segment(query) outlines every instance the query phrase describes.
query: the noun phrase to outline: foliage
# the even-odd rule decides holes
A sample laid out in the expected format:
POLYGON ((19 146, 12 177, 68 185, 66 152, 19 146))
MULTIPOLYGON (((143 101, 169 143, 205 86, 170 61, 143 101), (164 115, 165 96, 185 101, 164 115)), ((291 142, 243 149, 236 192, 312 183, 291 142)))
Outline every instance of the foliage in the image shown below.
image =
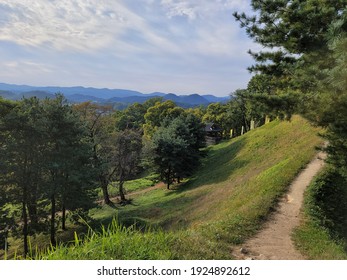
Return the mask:
POLYGON ((95 174, 91 164, 92 153, 92 147, 87 137, 88 131, 78 115, 66 101, 61 94, 54 99, 47 99, 43 101, 44 115, 46 118, 46 150, 44 163, 47 170, 46 187, 47 185, 46 193, 51 202, 51 241, 54 245, 55 222, 54 220, 56 208, 59 203, 62 210, 62 227, 65 231, 65 218, 66 210, 87 209, 93 204, 94 197, 90 189, 94 188, 95 174))
POLYGON ((115 120, 116 118, 115 126, 118 131, 123 131, 126 129, 133 129, 140 130, 145 122, 144 116, 147 110, 146 106, 144 104, 134 103, 124 110, 122 111, 116 111, 114 114, 115 120))
POLYGON ((145 124, 143 126, 144 130, 144 134, 146 138, 151 139, 154 134, 159 127, 161 126, 161 122, 165 119, 170 119, 172 120, 181 115, 184 111, 185 110, 181 108, 176 106, 174 102, 170 100, 168 100, 164 102, 156 102, 153 106, 149 107, 145 115, 144 116, 145 120, 145 124))
POLYGON ((200 148, 202 148, 204 144, 204 140, 203 127, 196 116, 189 114, 185 116, 182 113, 182 115, 172 120, 170 116, 164 119, 161 127, 159 127, 153 136, 152 146, 151 146, 153 161, 156 170, 167 185, 168 190, 175 179, 180 180, 180 178, 191 175, 193 171, 197 166, 201 157, 200 148))
POLYGON ((115 155, 116 151, 113 139, 115 128, 115 120, 111 113, 112 109, 107 106, 101 106, 87 102, 76 105, 74 109, 79 112, 89 132, 88 134, 89 140, 92 144, 92 152, 93 164, 101 188, 103 192, 104 201, 107 205, 111 203, 108 191, 108 185, 113 181, 114 177, 116 161, 115 155))
POLYGON ((304 204, 304 222, 295 230, 294 239, 298 248, 311 259, 347 259, 347 205, 346 200, 347 196, 346 179, 341 176, 338 171, 330 167, 318 176, 311 184, 308 188, 304 204))
POLYGON ((48 220, 47 205, 51 202, 51 211, 50 216, 52 245, 55 241, 56 222, 55 218, 57 209, 64 211, 62 215, 63 229, 65 224, 65 210, 73 210, 90 208, 93 200, 90 190, 93 180, 90 163, 91 147, 85 140, 85 129, 78 116, 66 102, 61 95, 57 95, 55 99, 41 101, 36 98, 24 99, 16 103, 12 109, 5 111, 0 121, 1 131, 1 152, 2 172, 0 177, 2 190, 6 195, 6 204, 17 204, 21 206, 21 215, 7 217, 20 225, 23 237, 24 255, 28 252, 28 235, 36 231, 44 231, 48 220))
POLYGON ((115 146, 115 151, 114 155, 115 161, 115 170, 114 175, 118 183, 119 187, 119 192, 122 203, 126 201, 125 197, 125 193, 123 187, 125 181, 130 180, 133 176, 137 174, 139 169, 141 152, 142 148, 142 142, 141 135, 139 131, 131 130, 129 129, 115 133, 113 141, 115 146))
POLYGON ((208 105, 208 106, 202 120, 203 120, 204 123, 215 123, 219 125, 223 131, 223 135, 228 135, 229 132, 231 128, 230 120, 228 112, 228 107, 226 104, 218 103, 212 103, 208 105))
MULTIPOLYGON (((324 71, 331 63, 331 51, 328 46, 329 32, 332 23, 343 19, 346 0, 334 1, 312 0, 308 1, 292 0, 278 0, 274 1, 266 0, 253 0, 251 4, 256 15, 250 15, 235 13, 235 17, 246 30, 247 34, 258 43, 265 47, 265 51, 257 53, 250 52, 257 63, 249 69, 258 74, 250 81, 249 89, 262 94, 271 95, 275 94, 285 98, 284 102, 280 102, 280 112, 289 100, 289 116, 293 113, 292 108, 293 101, 297 100, 300 107, 298 111, 314 111, 315 116, 319 110, 314 102, 317 90, 317 86, 324 76, 324 71), (298 91, 305 94, 296 95, 298 91)), ((342 29, 347 29, 344 24, 342 29)))
POLYGON ((2 173, 1 179, 3 187, 7 187, 6 191, 8 202, 16 203, 21 205, 22 219, 21 228, 23 235, 24 255, 28 250, 28 242, 27 238, 30 230, 28 219, 32 221, 31 225, 35 228, 38 223, 38 215, 36 206, 38 199, 43 197, 39 193, 39 188, 42 187, 44 167, 43 161, 46 149, 45 142, 45 126, 43 110, 39 100, 35 98, 25 99, 10 110, 7 110, 0 121, 2 139, 0 156, 2 164, 2 173))

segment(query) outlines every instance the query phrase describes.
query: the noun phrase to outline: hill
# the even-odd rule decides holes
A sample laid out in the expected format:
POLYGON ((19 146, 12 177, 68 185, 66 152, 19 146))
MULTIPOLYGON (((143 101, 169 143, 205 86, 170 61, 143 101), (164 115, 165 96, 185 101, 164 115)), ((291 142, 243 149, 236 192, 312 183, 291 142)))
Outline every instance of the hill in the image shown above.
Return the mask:
POLYGON ((62 93, 71 103, 78 103, 88 101, 104 104, 121 104, 125 107, 136 102, 142 103, 151 98, 156 97, 160 97, 164 100, 173 100, 177 105, 185 108, 203 105, 207 105, 214 102, 225 102, 230 98, 226 97, 218 97, 211 95, 202 96, 198 94, 182 95, 177 95, 173 93, 166 94, 159 92, 154 92, 149 94, 145 94, 138 91, 123 89, 113 89, 103 88, 101 89, 89 87, 88 88, 80 86, 72 87, 55 87, 51 86, 45 87, 38 87, 23 85, 16 85, 0 83, 0 96, 8 99, 15 100, 25 97, 37 96, 39 98, 53 98, 55 93, 62 93))
POLYGON ((242 136, 209 148, 208 154, 201 167, 192 178, 170 191, 163 188, 152 188, 131 195, 133 204, 120 208, 116 214, 114 208, 107 206, 90 211, 93 218, 103 224, 108 224, 116 215, 124 226, 113 223, 109 230, 91 234, 84 243, 79 243, 73 248, 62 246, 56 251, 51 251, 43 255, 42 258, 55 259, 108 259, 112 258, 127 259, 214 259, 231 258, 230 245, 241 243, 257 231, 277 204, 278 200, 301 169, 309 162, 316 152, 315 147, 323 142, 317 135, 318 130, 310 126, 305 120, 296 116, 289 122, 274 121, 242 136), (126 228, 135 222, 143 231, 137 231, 134 227, 126 228), (151 226, 151 230, 143 230, 145 226, 151 226))

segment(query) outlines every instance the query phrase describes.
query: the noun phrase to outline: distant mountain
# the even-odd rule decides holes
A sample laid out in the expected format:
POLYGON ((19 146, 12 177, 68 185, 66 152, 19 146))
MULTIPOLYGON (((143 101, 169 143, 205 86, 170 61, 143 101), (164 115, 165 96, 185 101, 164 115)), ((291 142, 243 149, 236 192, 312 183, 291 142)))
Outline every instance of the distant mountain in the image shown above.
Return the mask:
POLYGON ((206 99, 203 97, 197 94, 190 94, 192 95, 182 96, 181 95, 181 100, 180 102, 196 105, 208 105, 210 102, 206 99))
POLYGON ((77 94, 74 94, 67 96, 67 99, 71 102, 76 103, 80 103, 89 101, 96 102, 101 102, 99 103, 105 102, 105 99, 89 95, 77 94))
POLYGON ((229 100, 230 99, 229 95, 228 97, 217 97, 213 95, 202 95, 203 99, 204 98, 210 102, 214 103, 217 102, 225 102, 229 100))
POLYGON ((25 92, 17 94, 18 98, 19 99, 23 97, 27 98, 34 97, 34 96, 40 99, 51 98, 55 98, 55 95, 45 91, 39 90, 35 90, 33 91, 25 92))
POLYGON ((10 91, 6 90, 0 90, 0 96, 6 99, 8 99, 12 100, 16 99, 17 95, 14 93, 10 91))
POLYGON ((160 92, 152 92, 154 93, 146 94, 146 95, 154 97, 152 96, 155 96, 162 97, 168 94, 160 92))
POLYGON ((114 103, 122 104, 122 107, 135 103, 135 102, 142 103, 151 98, 156 97, 160 97, 164 100, 173 100, 178 106, 187 107, 193 107, 202 105, 206 106, 210 103, 217 102, 224 102, 230 98, 228 97, 218 97, 211 95, 206 95, 202 96, 198 94, 184 95, 177 95, 173 93, 166 94, 161 92, 154 92, 147 95, 137 91, 122 89, 109 89, 105 88, 101 89, 88 87, 86 88, 81 86, 71 87, 54 87, 50 86, 44 87, 37 87, 25 85, 17 85, 0 83, 0 96, 7 99, 15 100, 20 99, 23 97, 27 97, 36 96, 41 99, 48 98, 54 98, 55 93, 63 93, 70 103, 79 103, 89 101, 104 104, 116 104, 114 103))

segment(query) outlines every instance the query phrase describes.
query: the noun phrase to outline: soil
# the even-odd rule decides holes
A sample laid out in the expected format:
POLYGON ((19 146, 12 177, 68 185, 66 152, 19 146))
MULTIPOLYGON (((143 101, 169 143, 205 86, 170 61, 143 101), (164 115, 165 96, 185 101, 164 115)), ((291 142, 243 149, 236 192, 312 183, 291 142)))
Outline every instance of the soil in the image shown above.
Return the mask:
POLYGON ((322 169, 326 155, 322 151, 315 156, 315 157, 298 175, 289 187, 288 191, 280 201, 276 210, 265 223, 262 230, 261 230, 253 237, 240 246, 234 247, 232 251, 233 256, 237 259, 258 260, 302 260, 306 258, 297 251, 293 243, 291 236, 293 229, 300 225, 300 210, 303 203, 304 192, 306 188, 310 183, 314 176, 322 169))

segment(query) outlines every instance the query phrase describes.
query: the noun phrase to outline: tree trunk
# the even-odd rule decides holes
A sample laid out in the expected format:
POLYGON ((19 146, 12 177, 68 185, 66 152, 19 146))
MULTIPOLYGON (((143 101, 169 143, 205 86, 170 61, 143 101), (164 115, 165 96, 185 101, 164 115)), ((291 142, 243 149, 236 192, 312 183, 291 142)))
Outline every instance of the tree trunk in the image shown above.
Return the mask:
POLYGON ((63 204, 62 209, 62 230, 64 230, 65 232, 66 228, 66 209, 65 204, 63 204))
POLYGON ((30 220, 31 227, 34 229, 37 229, 38 227, 38 221, 37 206, 36 202, 33 202, 33 201, 27 206, 28 210, 28 213, 30 220))
POLYGON ((28 219, 26 205, 25 199, 26 197, 26 191, 24 191, 24 195, 22 203, 22 207, 23 225, 23 241, 24 253, 24 257, 25 259, 28 253, 28 219))
POLYGON ((125 195, 124 193, 124 189, 123 187, 124 181, 120 181, 119 184, 119 193, 121 201, 122 202, 126 201, 125 195))
POLYGON ((51 221, 50 234, 51 244, 54 248, 56 246, 55 233, 55 219, 56 205, 55 196, 54 193, 51 197, 51 221))
POLYGON ((180 184, 180 176, 177 176, 177 183, 180 184))
POLYGON ((104 202, 104 203, 108 205, 112 203, 111 202, 108 191, 108 184, 107 180, 106 180, 102 178, 100 181, 101 181, 101 186, 103 194, 104 202))

